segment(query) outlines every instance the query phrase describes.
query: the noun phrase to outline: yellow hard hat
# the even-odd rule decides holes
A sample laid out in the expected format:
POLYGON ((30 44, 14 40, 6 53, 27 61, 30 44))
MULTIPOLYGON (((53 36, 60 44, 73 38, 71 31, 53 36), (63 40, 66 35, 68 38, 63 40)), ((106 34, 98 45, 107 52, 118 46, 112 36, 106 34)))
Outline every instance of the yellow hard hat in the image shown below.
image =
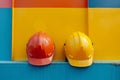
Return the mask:
POLYGON ((94 51, 93 46, 91 41, 88 37, 88 35, 87 37, 84 33, 78 32, 76 32, 72 34, 66 41, 64 45, 65 50, 65 54, 70 64, 71 65, 77 67, 86 67, 91 65, 93 61, 93 55, 94 51))

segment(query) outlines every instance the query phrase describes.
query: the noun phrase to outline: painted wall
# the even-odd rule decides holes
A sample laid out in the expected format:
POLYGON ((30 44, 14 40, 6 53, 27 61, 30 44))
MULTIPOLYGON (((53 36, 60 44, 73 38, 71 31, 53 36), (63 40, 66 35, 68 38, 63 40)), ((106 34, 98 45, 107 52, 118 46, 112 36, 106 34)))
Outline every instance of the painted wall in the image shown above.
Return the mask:
POLYGON ((11 32, 12 28, 12 11, 11 4, 11 0, 0 0, 0 60, 11 60, 11 48, 12 50, 11 46, 12 48, 11 44, 12 36, 11 37, 12 30, 11 32))
MULTIPOLYGON (((90 34, 89 34, 94 43, 96 50, 95 58, 96 60, 100 60, 99 62, 100 63, 94 63, 91 67, 85 68, 78 68, 72 67, 66 62, 54 62, 50 65, 42 67, 35 67, 30 65, 26 62, 15 62, 11 61, 11 52, 12 46, 11 41, 12 43, 12 36, 11 38, 12 32, 12 16, 11 1, 9 0, 1 0, 0 3, 0 61, 0 79, 9 80, 21 80, 22 77, 22 80, 41 80, 39 79, 46 80, 69 80, 111 80, 120 80, 120 65, 118 64, 119 63, 119 45, 118 47, 119 42, 118 42, 120 40, 114 40, 113 38, 108 37, 109 39, 116 41, 113 47, 116 47, 117 52, 105 55, 107 54, 105 53, 101 53, 103 49, 110 46, 106 45, 109 42, 103 42, 105 46, 102 48, 101 44, 97 44, 99 43, 102 36, 99 34, 102 32, 104 40, 108 39, 105 37, 110 35, 108 34, 112 32, 112 29, 115 33, 111 36, 114 37, 115 39, 119 39, 115 36, 113 35, 118 33, 118 38, 119 36, 119 27, 117 27, 115 26, 113 30, 113 25, 111 25, 111 29, 110 30, 102 27, 100 27, 105 25, 97 26, 98 27, 94 26, 97 24, 92 24, 94 22, 91 22, 92 28, 90 30, 90 34), (104 59, 107 59, 106 62, 108 61, 109 62, 109 64, 107 63, 102 64, 101 62, 105 62, 104 59), (100 53, 98 53, 98 45, 100 48, 100 53), (114 64, 111 61, 112 60, 117 60, 114 64), (94 29, 99 29, 102 31, 99 31, 98 32, 94 29), (104 60, 101 61, 101 59, 102 59, 104 60), (117 32, 114 31, 118 30, 117 31, 117 32), (108 31, 108 33, 105 32, 108 31), (99 56, 99 57, 97 56, 98 54, 99 56), (99 36, 96 35, 98 34, 99 36), (102 58, 100 58, 101 56, 102 58), (111 60, 109 61, 107 60, 111 60)), ((105 1, 99 0, 89 0, 89 6, 92 11, 91 10, 90 15, 94 16, 95 18, 90 18, 97 22, 96 18, 97 20, 98 18, 98 23, 101 17, 95 17, 97 14, 101 14, 101 12, 105 20, 107 15, 110 16, 110 14, 106 12, 107 11, 102 8, 112 8, 107 10, 111 12, 109 13, 115 12, 113 19, 114 19, 117 12, 116 12, 117 10, 119 14, 120 1, 118 0, 103 0, 105 1), (98 9, 97 11, 97 8, 101 8, 103 9, 98 9), (92 15, 92 13, 94 14, 96 15, 92 15), (106 15, 104 15, 105 13, 106 15)), ((113 20, 114 24, 118 24, 119 26, 119 19, 116 21, 117 20, 113 20)), ((111 51, 115 48, 111 49, 110 49, 111 51)), ((108 51, 109 51, 108 49, 104 49, 108 51)), ((119 16, 117 17, 119 18, 119 16)))

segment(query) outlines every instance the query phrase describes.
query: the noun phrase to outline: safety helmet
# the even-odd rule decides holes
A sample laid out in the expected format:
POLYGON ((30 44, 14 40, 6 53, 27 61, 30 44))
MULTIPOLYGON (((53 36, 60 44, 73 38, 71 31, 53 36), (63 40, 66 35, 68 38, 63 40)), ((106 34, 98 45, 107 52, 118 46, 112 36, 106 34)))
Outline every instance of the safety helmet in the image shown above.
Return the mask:
POLYGON ((45 33, 43 32, 39 32, 35 34, 29 39, 29 40, 27 44, 27 48, 26 49, 28 58, 28 62, 33 65, 37 65, 38 66, 50 64, 53 58, 54 53, 54 49, 55 49, 53 40, 45 33))
POLYGON ((65 54, 67 58, 69 63, 70 63, 70 65, 77 67, 86 67, 91 65, 93 60, 93 55, 94 51, 92 43, 90 39, 83 33, 79 32, 76 32, 72 34, 66 41, 64 45, 65 50, 65 54))

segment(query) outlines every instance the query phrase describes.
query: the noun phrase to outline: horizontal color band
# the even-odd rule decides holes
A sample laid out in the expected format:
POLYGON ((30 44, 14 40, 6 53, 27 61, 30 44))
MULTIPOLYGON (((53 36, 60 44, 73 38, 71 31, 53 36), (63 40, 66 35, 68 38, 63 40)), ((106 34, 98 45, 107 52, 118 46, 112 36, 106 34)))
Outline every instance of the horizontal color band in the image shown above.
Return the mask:
POLYGON ((37 7, 54 7, 52 8, 56 7, 57 9, 58 7, 62 8, 60 7, 65 8, 63 7, 68 8, 87 8, 88 4, 87 0, 14 0, 13 4, 15 4, 12 6, 17 7, 31 7, 29 8, 34 7, 32 8, 37 7))
POLYGON ((89 0, 89 7, 92 8, 96 7, 97 8, 120 8, 120 0, 89 0))

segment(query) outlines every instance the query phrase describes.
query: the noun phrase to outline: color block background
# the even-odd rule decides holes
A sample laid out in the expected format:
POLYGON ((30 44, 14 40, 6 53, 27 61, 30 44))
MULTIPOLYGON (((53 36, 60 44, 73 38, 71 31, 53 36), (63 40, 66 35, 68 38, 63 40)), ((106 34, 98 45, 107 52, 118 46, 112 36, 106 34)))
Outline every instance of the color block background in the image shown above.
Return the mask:
POLYGON ((12 52, 12 59, 15 60, 25 60, 27 59, 26 54, 26 46, 27 42, 31 36, 35 33, 39 31, 43 31, 49 34, 53 39, 55 43, 55 49, 56 47, 55 53, 54 60, 65 60, 64 51, 63 47, 64 43, 68 36, 74 32, 79 31, 83 32, 87 34, 88 26, 87 21, 87 0, 61 0, 56 1, 54 0, 50 0, 52 1, 47 0, 43 1, 44 0, 29 0, 31 1, 25 0, 14 0, 13 4, 13 16, 12 14, 13 19, 12 36, 12 47, 13 45, 12 52), (78 4, 79 2, 79 6, 78 4), (23 37, 24 35, 24 39, 23 37), (26 4, 28 5, 25 5, 26 4))
POLYGON ((39 0, 41 1, 35 0, 36 1, 31 0, 28 2, 27 0, 21 1, 23 0, 16 0, 14 1, 13 18, 13 45, 12 54, 13 52, 12 59, 15 60, 26 60, 26 52, 25 50, 26 44, 30 36, 34 33, 38 31, 44 31, 51 35, 52 36, 55 42, 56 48, 56 53, 54 59, 55 60, 65 60, 64 52, 63 47, 65 40, 71 33, 77 31, 81 31, 87 34, 89 31, 89 35, 92 40, 94 44, 95 49, 95 53, 94 60, 120 60, 120 56, 119 43, 120 38, 118 37, 119 31, 119 27, 120 23, 119 22, 120 14, 120 10, 119 5, 120 1, 116 0, 114 2, 111 0, 99 1, 101 0, 90 0, 89 3, 89 9, 85 8, 87 7, 87 1, 79 0, 71 1, 73 0, 67 1, 69 0, 61 1, 56 1, 54 0, 50 1, 44 0, 46 1, 39 0), (24 40, 22 37, 24 34, 24 40), (79 3, 80 5, 77 4, 79 3))
MULTIPOLYGON (((112 25, 111 26, 109 30, 107 27, 96 26, 97 23, 93 24, 93 20, 95 21, 97 21, 101 19, 100 18, 100 17, 104 17, 106 16, 107 19, 107 16, 106 15, 111 16, 112 16, 112 19, 116 18, 114 17, 116 16, 118 20, 110 20, 112 21, 111 24, 114 23, 112 24, 119 25, 119 16, 116 15, 119 15, 119 2, 118 0, 114 0, 113 4, 112 1, 113 0, 108 1, 106 0, 102 2, 106 3, 104 5, 101 1, 97 0, 93 1, 95 0, 90 0, 89 3, 89 7, 91 8, 89 8, 91 15, 92 16, 89 16, 92 20, 91 19, 90 25, 93 25, 92 28, 89 28, 90 36, 94 43, 95 49, 96 50, 95 53, 95 60, 119 60, 119 41, 118 43, 119 39, 118 35, 119 33, 119 27, 112 27, 112 25), (101 45, 103 43, 99 43, 101 38, 102 38, 106 40, 101 41, 105 44, 101 45), (114 45, 114 47, 112 46, 110 50, 109 51, 107 47, 109 47, 111 45, 114 45), (106 13, 101 13, 105 11, 106 11, 106 8, 105 10, 106 7, 108 9, 106 13), (109 33, 111 33, 113 38, 110 37, 112 36, 109 36, 109 33), (99 46, 102 48, 99 50, 97 46, 99 46), (101 14, 104 16, 99 16, 97 14, 101 14), (114 44, 113 43, 109 44, 107 43, 110 43, 110 42, 114 42, 114 44), (104 52, 108 51, 108 54, 104 52), (98 17, 95 18, 94 16, 98 16, 98 17), (102 34, 104 36, 101 36, 101 32, 102 34), (95 19, 98 18, 99 18, 98 20, 95 19), (106 39, 110 39, 107 41, 106 39), (108 12, 111 12, 109 13, 111 14, 107 13, 108 12), (94 15, 92 14, 96 14, 97 15, 94 15), (113 48, 115 51, 114 53, 113 48), (114 37, 115 40, 113 40, 114 37), (101 7, 103 8, 99 8, 101 7), (103 7, 105 7, 104 9, 103 7), (109 53, 109 57, 108 55, 109 53), (112 7, 114 8, 111 8, 112 7), (97 36, 98 35, 100 36, 97 36), (115 35, 117 36, 114 36, 115 35), (94 37, 95 36, 97 37, 94 37), (109 42, 108 41, 109 41, 111 41, 109 42)), ((0 42, 1 46, 0 44, 0 50, 1 56, 0 60, 8 60, 12 59, 8 56, 11 56, 11 16, 12 18, 11 13, 11 8, 8 8, 12 5, 7 3, 10 3, 10 1, 9 1, 6 3, 1 1, 0 5, 1 4, 7 4, 7 5, 2 6, 0 9, 1 14, 0 17, 0 24, 1 22, 0 33, 1 33, 0 36, 1 37, 0 42)), ((109 24, 109 19, 108 22, 109 24)))
MULTIPOLYGON (((22 80, 41 80, 39 79, 46 80, 60 80, 58 79, 67 80, 80 80, 78 79, 85 80, 120 80, 120 67, 119 63, 120 63, 117 59, 118 64, 115 64, 116 62, 114 64, 110 61, 104 60, 106 61, 100 60, 99 63, 98 65, 96 62, 90 67, 86 68, 78 68, 72 67, 67 63, 63 63, 53 62, 51 65, 42 67, 35 67, 30 65, 26 62, 22 62, 6 61, 7 60, 11 60, 11 41, 12 43, 11 34, 11 30, 12 24, 11 26, 12 20, 11 22, 12 18, 11 11, 13 10, 9 7, 3 7, 3 5, 0 9, 0 61, 0 80, 21 80, 22 77, 22 80), (113 64, 100 64, 100 62, 105 62, 105 61, 111 63, 113 64)), ((94 8, 103 7, 110 7, 110 6, 107 5, 110 5, 116 2, 116 6, 115 3, 112 7, 116 7, 117 4, 119 4, 119 0, 89 0, 89 7, 94 7, 94 8), (105 3, 104 6, 101 6, 100 2, 101 4, 105 3), (110 2, 112 3, 109 3, 110 2)), ((1 2, 4 0, 0 0, 0 4, 5 4, 1 2)), ((103 9, 102 11, 100 8, 100 13, 103 11, 105 10, 103 9)), ((116 13, 116 9, 111 11, 115 11, 115 15, 116 13)), ((92 13, 95 13, 93 8, 92 13)), ((94 39, 91 35, 91 37, 93 40, 94 41, 94 39)), ((119 28, 117 27, 114 29, 118 29, 119 28)), ((102 31, 103 28, 99 29, 102 31)), ((94 44, 95 46, 96 42, 94 42, 94 44)), ((96 29, 94 26, 93 32, 95 28, 96 29)), ((119 54, 114 54, 117 55, 119 56, 119 54)), ((99 12, 95 12, 98 14, 99 12)), ((107 30, 109 29, 105 29, 105 31, 107 30)), ((93 33, 93 34, 94 35, 96 32, 93 33)), ((8 6, 8 5, 9 4, 5 5, 8 6)), ((116 23, 115 20, 114 23, 116 23)), ((99 42, 99 40, 96 41, 99 42)), ((114 56, 113 54, 113 56, 112 59, 114 56)), ((9 5, 11 5, 10 3, 9 5)), ((117 8, 119 8, 118 6, 117 8)), ((108 16, 110 16, 109 14, 108 16)), ((120 30, 116 30, 118 31, 120 30)))

